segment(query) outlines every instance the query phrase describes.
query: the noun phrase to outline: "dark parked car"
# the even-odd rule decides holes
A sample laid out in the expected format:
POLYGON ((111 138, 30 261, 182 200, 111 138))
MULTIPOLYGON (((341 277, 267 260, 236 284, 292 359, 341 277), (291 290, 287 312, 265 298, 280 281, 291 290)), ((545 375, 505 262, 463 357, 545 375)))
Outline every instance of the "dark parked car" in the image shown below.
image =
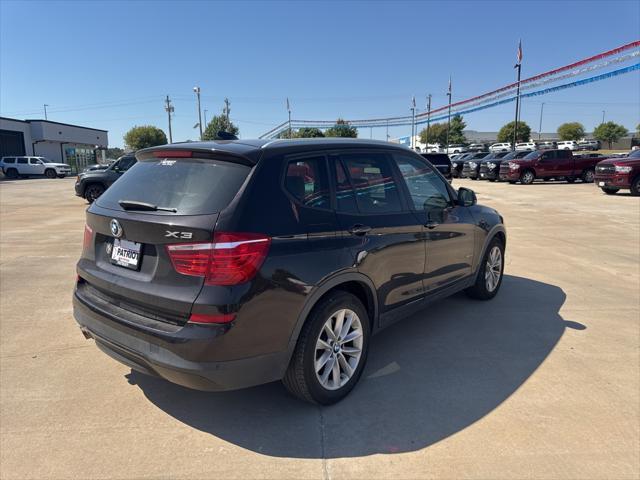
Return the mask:
POLYGON ((463 167, 466 160, 475 156, 478 152, 469 152, 467 153, 461 154, 456 158, 452 160, 452 170, 451 170, 453 178, 460 178, 462 173, 463 167))
POLYGON ((489 161, 494 160, 500 159, 507 155, 510 152, 493 152, 487 154, 479 159, 475 160, 469 160, 464 163, 462 175, 467 178, 471 178, 473 180, 477 180, 480 176, 480 171, 482 164, 489 161))
POLYGON ((601 161, 597 164, 595 172, 595 179, 596 185, 605 193, 611 195, 615 194, 621 189, 629 189, 632 196, 640 196, 640 150, 634 150, 626 158, 612 158, 601 161))
POLYGON ((235 389, 282 379, 292 394, 309 401, 327 405, 341 399, 356 385, 367 359, 372 334, 422 308, 430 301, 464 290, 472 297, 485 300, 495 296, 501 285, 506 236, 502 218, 494 209, 477 205, 474 192, 468 189, 454 190, 438 171, 415 152, 383 142, 346 139, 205 142, 156 147, 137 152, 138 162, 87 209, 83 249, 77 268, 78 279, 73 297, 75 318, 87 338, 93 338, 103 351, 133 369, 202 391, 235 389))
POLYGON ((470 172, 477 169, 479 165, 481 160, 492 154, 487 152, 476 152, 475 154, 469 157, 464 160, 462 169, 460 173, 460 178, 468 178, 477 179, 477 177, 470 177, 470 172))
POLYGON ((488 180, 492 182, 499 181, 499 172, 502 162, 514 159, 522 158, 530 153, 529 151, 512 151, 508 152, 498 152, 498 155, 505 155, 494 158, 490 158, 486 157, 481 161, 479 171, 479 178, 483 180, 488 180))
POLYGON ((107 168, 103 170, 93 170, 80 173, 77 178, 75 185, 75 194, 85 199, 89 202, 93 202, 112 184, 125 172, 137 162, 136 157, 132 155, 126 155, 121 157, 107 168))
POLYGON ((451 161, 447 154, 433 153, 422 153, 421 156, 428 161, 451 183, 452 179, 451 166, 451 161))
POLYGON ((578 178, 587 183, 593 182, 595 173, 595 166, 598 162, 598 158, 580 158, 574 157, 571 150, 565 149, 547 150, 531 152, 523 158, 502 162, 499 173, 501 179, 515 184, 519 179, 521 184, 532 184, 536 179, 547 180, 557 180, 564 179, 571 184, 578 178))

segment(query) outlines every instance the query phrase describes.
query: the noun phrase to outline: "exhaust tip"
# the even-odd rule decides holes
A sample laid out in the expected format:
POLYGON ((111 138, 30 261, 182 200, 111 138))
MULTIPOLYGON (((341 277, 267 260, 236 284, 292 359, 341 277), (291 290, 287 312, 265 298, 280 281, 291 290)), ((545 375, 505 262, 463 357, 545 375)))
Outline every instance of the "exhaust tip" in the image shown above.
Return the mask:
POLYGON ((80 329, 85 338, 86 339, 88 340, 93 338, 89 330, 84 327, 80 327, 80 329))

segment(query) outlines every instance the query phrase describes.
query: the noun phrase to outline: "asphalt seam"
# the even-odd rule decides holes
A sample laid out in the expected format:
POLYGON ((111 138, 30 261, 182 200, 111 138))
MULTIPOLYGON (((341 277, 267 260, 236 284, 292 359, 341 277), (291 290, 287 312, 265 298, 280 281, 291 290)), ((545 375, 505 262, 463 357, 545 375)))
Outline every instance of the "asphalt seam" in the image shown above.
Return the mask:
POLYGON ((326 454, 325 445, 325 425, 323 411, 322 407, 318 406, 319 417, 320 431, 320 440, 322 460, 323 480, 331 480, 331 476, 329 472, 329 468, 328 461, 326 454))

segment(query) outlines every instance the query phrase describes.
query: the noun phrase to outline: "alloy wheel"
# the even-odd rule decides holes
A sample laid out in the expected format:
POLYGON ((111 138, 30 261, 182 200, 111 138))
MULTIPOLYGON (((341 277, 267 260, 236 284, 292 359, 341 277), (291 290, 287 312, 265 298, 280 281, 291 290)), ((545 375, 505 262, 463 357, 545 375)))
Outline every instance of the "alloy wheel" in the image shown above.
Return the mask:
POLYGON ((500 249, 498 246, 494 246, 491 250, 487 260, 485 271, 485 279, 487 291, 492 292, 496 289, 499 283, 502 272, 502 254, 500 249))
POLYGON ((330 316, 326 321, 316 341, 314 361, 314 368, 316 376, 322 387, 328 390, 336 390, 342 387, 352 378, 358 367, 361 359, 364 339, 362 325, 360 319, 356 313, 349 309, 341 309, 330 316))

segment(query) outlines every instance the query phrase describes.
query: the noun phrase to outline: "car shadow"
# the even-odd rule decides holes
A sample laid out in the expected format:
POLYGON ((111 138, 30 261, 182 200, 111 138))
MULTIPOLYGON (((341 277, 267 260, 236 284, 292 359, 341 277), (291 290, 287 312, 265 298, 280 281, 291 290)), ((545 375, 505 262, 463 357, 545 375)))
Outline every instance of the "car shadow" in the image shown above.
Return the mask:
POLYGON ((505 275, 500 293, 490 302, 473 301, 460 294, 433 304, 425 310, 383 331, 372 339, 367 367, 359 384, 343 402, 327 407, 317 407, 295 399, 278 383, 232 392, 213 393, 194 391, 136 372, 127 375, 130 383, 137 386, 152 403, 181 422, 249 450, 276 457, 317 458, 337 458, 412 451, 424 448, 460 431, 489 414, 512 395, 540 366, 556 345, 566 328, 581 330, 587 327, 576 322, 565 322, 559 313, 566 296, 559 287, 525 278, 505 275))

